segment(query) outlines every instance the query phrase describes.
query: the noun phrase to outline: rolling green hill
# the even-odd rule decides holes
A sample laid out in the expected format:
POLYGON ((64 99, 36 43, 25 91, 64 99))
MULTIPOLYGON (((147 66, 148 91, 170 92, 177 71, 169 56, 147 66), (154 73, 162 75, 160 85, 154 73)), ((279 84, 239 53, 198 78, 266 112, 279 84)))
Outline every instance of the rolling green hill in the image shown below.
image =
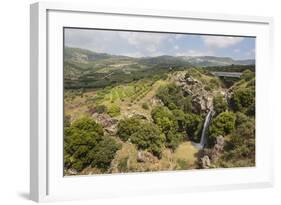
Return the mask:
MULTIPOLYGON (((181 71, 186 69, 196 67, 217 66, 244 65, 253 64, 254 60, 236 61, 230 58, 225 58, 210 56, 193 57, 185 56, 164 56, 150 57, 134 58, 126 56, 114 55, 103 53, 98 53, 88 50, 77 48, 66 47, 64 50, 64 87, 68 89, 91 88, 95 89, 120 84, 127 83, 146 78, 151 78, 159 79, 165 77, 166 74, 172 71, 181 71)), ((232 69, 228 67, 227 69, 232 69)))

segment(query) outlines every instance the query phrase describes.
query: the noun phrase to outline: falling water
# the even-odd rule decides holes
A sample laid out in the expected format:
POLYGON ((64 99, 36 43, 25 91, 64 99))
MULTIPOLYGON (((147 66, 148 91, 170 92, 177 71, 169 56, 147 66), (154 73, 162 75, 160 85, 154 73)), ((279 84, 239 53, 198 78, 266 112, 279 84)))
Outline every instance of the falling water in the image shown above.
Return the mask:
POLYGON ((207 115, 205 119, 204 125, 203 128, 201 135, 200 143, 198 144, 197 145, 199 149, 200 149, 204 148, 206 141, 206 133, 210 123, 212 116, 213 111, 211 110, 210 110, 207 115))

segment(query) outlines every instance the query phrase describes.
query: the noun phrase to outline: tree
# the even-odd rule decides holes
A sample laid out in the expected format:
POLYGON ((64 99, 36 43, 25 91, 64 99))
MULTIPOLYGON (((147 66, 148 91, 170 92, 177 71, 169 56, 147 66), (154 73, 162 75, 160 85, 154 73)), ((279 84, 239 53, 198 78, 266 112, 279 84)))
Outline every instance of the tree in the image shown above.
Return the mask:
POLYGON ((140 119, 139 119, 135 117, 134 117, 126 119, 122 120, 121 119, 118 125, 118 129, 117 134, 123 141, 127 141, 130 137, 130 136, 136 132, 140 129, 141 129, 141 123, 140 119))
POLYGON ((217 136, 222 135, 224 136, 225 135, 229 134, 235 127, 235 114, 231 112, 221 112, 217 117, 213 119, 209 128, 209 136, 212 142, 214 141, 217 136))
POLYGON ((247 69, 244 71, 243 72, 241 76, 241 79, 244 79, 245 81, 249 81, 255 77, 255 73, 248 69, 247 69))
POLYGON ((192 108, 191 97, 187 96, 187 97, 184 96, 182 91, 180 87, 173 83, 172 82, 171 84, 161 87, 158 91, 156 95, 164 104, 166 106, 171 110, 178 109, 180 109, 184 111, 185 112, 191 112, 192 108))
POLYGON ((226 111, 226 110, 228 106, 226 99, 225 100, 224 96, 220 95, 216 96, 213 99, 213 103, 214 109, 217 115, 218 114, 222 112, 226 111))
POLYGON ((139 150, 140 149, 146 150, 158 157, 161 157, 162 147, 163 149, 165 138, 166 137, 162 134, 157 126, 151 123, 144 122, 140 128, 134 133, 132 134, 130 138, 132 143, 136 144, 139 150))
POLYGON ((152 118, 155 124, 159 126, 160 130, 165 134, 166 134, 170 131, 174 131, 173 132, 177 131, 178 127, 178 124, 176 119, 172 112, 166 107, 164 106, 159 106, 153 109, 151 114, 152 116, 152 118))
POLYGON ((93 159, 92 160, 91 165, 93 167, 95 166, 103 170, 105 170, 110 166, 111 162, 113 159, 117 150, 121 149, 121 145, 117 143, 115 139, 108 137, 106 137, 96 146, 89 152, 89 158, 93 159))
POLYGON ((65 129, 64 142, 64 163, 66 168, 72 168, 78 171, 82 170, 86 167, 91 165, 104 170, 109 167, 111 160, 113 159, 116 152, 120 147, 115 140, 104 135, 102 127, 91 118, 82 118, 73 122, 70 127, 65 129), (105 152, 109 155, 103 156, 105 152))
POLYGON ((172 112, 174 116, 177 121, 179 129, 181 132, 184 128, 185 119, 185 115, 183 111, 178 109, 174 109, 176 110, 172 110, 172 112))
POLYGON ((165 143, 167 147, 172 148, 170 149, 175 150, 178 146, 183 140, 183 135, 182 133, 172 132, 174 131, 169 131, 166 135, 166 143, 165 143))
POLYGON ((200 133, 202 126, 203 121, 200 115, 192 114, 193 113, 189 113, 185 115, 185 129, 188 136, 192 141, 199 142, 200 140, 200 133))
POLYGON ((251 108, 249 107, 253 107, 255 102, 255 90, 251 88, 242 88, 244 87, 235 89, 232 95, 231 100, 231 105, 234 111, 237 111, 245 113, 251 108))

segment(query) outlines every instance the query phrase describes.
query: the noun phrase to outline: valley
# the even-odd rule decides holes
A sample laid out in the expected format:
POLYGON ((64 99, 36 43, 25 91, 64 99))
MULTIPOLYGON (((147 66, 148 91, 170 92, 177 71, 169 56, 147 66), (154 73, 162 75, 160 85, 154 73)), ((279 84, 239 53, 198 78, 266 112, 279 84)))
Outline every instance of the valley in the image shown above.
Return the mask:
POLYGON ((75 48, 66 47, 64 56, 64 138, 65 150, 64 155, 65 175, 81 175, 107 173, 142 172, 151 171, 183 170, 208 168, 247 167, 255 165, 255 67, 253 60, 242 60, 236 61, 230 58, 224 58, 209 56, 196 57, 180 56, 165 56, 136 58, 124 56, 117 56, 75 48), (202 132, 207 114, 212 110, 212 116, 204 134, 206 140, 200 148, 196 145, 202 140, 202 132), (230 74, 219 75, 226 71, 230 74))

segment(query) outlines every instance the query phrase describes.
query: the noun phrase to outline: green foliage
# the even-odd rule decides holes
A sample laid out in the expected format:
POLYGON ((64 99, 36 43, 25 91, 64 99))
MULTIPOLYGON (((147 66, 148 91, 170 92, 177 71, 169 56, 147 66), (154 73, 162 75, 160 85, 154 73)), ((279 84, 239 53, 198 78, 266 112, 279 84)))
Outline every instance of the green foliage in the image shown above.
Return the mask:
POLYGON ((126 119, 122 120, 121 119, 118 125, 118 129, 117 134, 123 141, 127 141, 130 137, 131 135, 135 133, 140 129, 142 124, 140 120, 135 117, 134 117, 126 119))
POLYGON ((146 150, 154 154, 155 156, 160 157, 161 157, 162 148, 164 147, 165 136, 160 132, 159 128, 155 125, 154 124, 145 122, 146 123, 142 123, 141 127, 136 131, 138 132, 133 133, 130 138, 132 143, 136 144, 138 148, 139 149, 146 150))
POLYGON ((183 131, 185 126, 185 114, 182 110, 176 109, 174 110, 172 110, 172 112, 174 116, 178 123, 178 129, 181 131, 183 131))
POLYGON ((127 164, 128 166, 128 161, 129 157, 128 156, 123 158, 122 158, 118 164, 117 167, 120 172, 128 172, 129 170, 127 164))
POLYGON ((104 170, 109 167, 111 160, 113 159, 116 152, 120 147, 115 140, 104 135, 103 128, 92 119, 88 118, 82 118, 73 122, 69 128, 65 128, 64 145, 64 163, 66 168, 73 168, 79 171, 90 165, 104 170))
POLYGON ((107 111, 107 107, 104 105, 97 105, 95 109, 96 112, 100 114, 102 113, 106 113, 107 111))
POLYGON ((185 129, 188 136, 192 141, 199 142, 200 140, 200 133, 202 126, 203 120, 200 116, 195 114, 190 113, 186 115, 185 116, 185 129))
POLYGON ((249 122, 249 117, 244 114, 245 113, 238 112, 234 114, 236 114, 235 128, 236 127, 238 127, 243 124, 247 122, 248 120, 249 122))
POLYGON ((172 132, 174 131, 169 131, 166 135, 166 141, 165 145, 173 150, 175 150, 183 140, 183 135, 182 133, 172 132))
POLYGON ((231 99, 231 105, 234 111, 240 111, 238 112, 248 113, 253 115, 255 111, 255 90, 251 88, 247 88, 239 87, 239 88, 234 90, 231 99))
POLYGON ((181 88, 180 88, 173 83, 166 86, 160 88, 157 93, 156 96, 163 102, 165 106, 167 106, 170 110, 179 109, 183 110, 185 112, 190 112, 192 109, 191 99, 189 96, 185 97, 184 96, 182 91, 181 88))
POLYGON ((225 149, 225 151, 219 162, 220 167, 221 166, 228 167, 241 167, 254 166, 255 164, 255 124, 254 120, 248 117, 247 121, 240 124, 238 122, 237 127, 230 136, 229 144, 225 149))
POLYGON ((142 106, 143 109, 148 110, 149 108, 148 104, 147 103, 143 103, 142 106))
POLYGON ((71 121, 71 117, 69 115, 65 115, 64 118, 64 127, 67 128, 65 127, 70 127, 71 123, 70 119, 71 121))
POLYGON ((248 69, 244 71, 243 72, 241 76, 241 79, 244 79, 245 81, 249 81, 255 77, 255 73, 248 69))
POLYGON ((231 112, 221 112, 217 117, 213 119, 209 128, 209 136, 211 141, 213 142, 217 136, 222 135, 224 136, 230 133, 235 127, 235 114, 231 112))
POLYGON ((103 170, 105 170, 110 166, 111 162, 113 159, 117 150, 121 149, 121 145, 117 143, 115 139, 108 137, 104 137, 94 148, 90 150, 89 154, 89 158, 93 159, 92 160, 91 165, 93 167, 97 167, 103 170))
POLYGON ((190 168, 189 163, 188 165, 188 161, 182 159, 178 159, 177 161, 178 169, 181 170, 186 170, 190 168))
POLYGON ((120 115, 120 107, 118 105, 114 104, 110 104, 108 108, 107 114, 108 113, 111 117, 115 117, 120 115))
POLYGON ((178 124, 176 119, 172 112, 166 107, 164 106, 159 106, 155 108, 154 108, 151 113, 152 119, 153 119, 155 124, 158 125, 158 126, 162 132, 166 134, 170 131, 175 132, 178 128, 178 124))
POLYGON ((220 95, 216 96, 213 99, 213 103, 214 109, 217 115, 218 114, 222 112, 226 111, 226 110, 228 106, 226 99, 225 100, 224 96, 220 95))

